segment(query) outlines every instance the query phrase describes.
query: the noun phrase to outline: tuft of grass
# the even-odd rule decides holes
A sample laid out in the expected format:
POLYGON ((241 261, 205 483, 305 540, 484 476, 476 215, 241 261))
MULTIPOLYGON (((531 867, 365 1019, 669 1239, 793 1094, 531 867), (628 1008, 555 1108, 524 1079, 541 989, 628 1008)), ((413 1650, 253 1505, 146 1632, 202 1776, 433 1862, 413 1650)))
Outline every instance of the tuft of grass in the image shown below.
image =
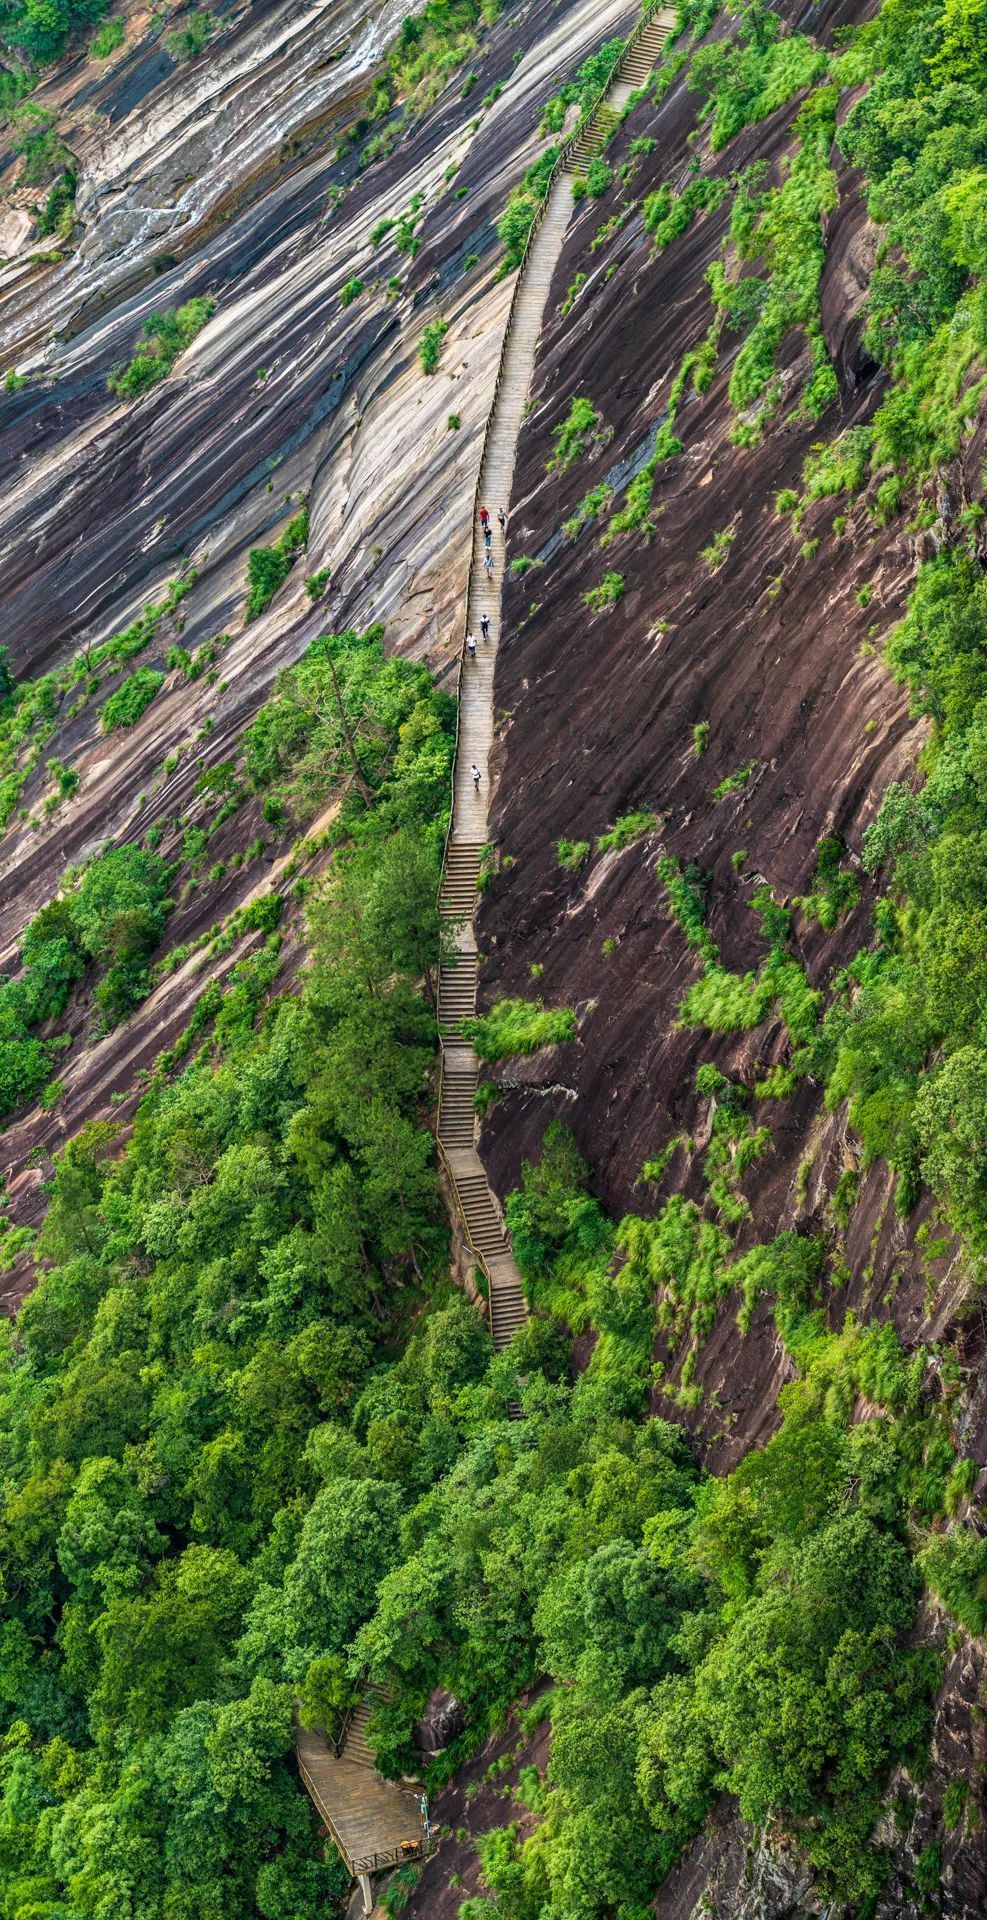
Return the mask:
POLYGON ((615 571, 608 571, 596 588, 590 590, 583 596, 585 604, 594 612, 609 610, 616 606, 625 591, 625 583, 623 575, 615 571))
POLYGON ((506 999, 495 1004, 486 1015, 462 1021, 462 1032, 483 1062, 492 1063, 505 1058, 531 1054, 543 1046, 562 1044, 574 1036, 577 1023, 575 1011, 567 1008, 545 1009, 541 1000, 506 999))
POLYGON ((90 54, 97 59, 106 59, 124 42, 125 32, 122 20, 114 18, 105 21, 101 24, 90 45, 90 54))
POLYGON ((720 530, 700 553, 700 557, 711 572, 715 572, 723 563, 736 537, 735 529, 727 527, 720 530))
POLYGON ((619 817, 611 828, 597 838, 597 852, 619 851, 639 838, 659 829, 659 822, 653 811, 637 811, 619 817))
POLYGON ((548 462, 548 471, 565 471, 578 459, 582 458, 592 445, 601 443, 607 436, 602 417, 588 396, 580 395, 573 398, 567 417, 553 431, 555 451, 548 462))
POLYGON ((713 790, 712 799, 718 803, 744 788, 759 764, 756 758, 752 760, 732 774, 725 777, 713 790))
POLYGON ((573 841, 563 838, 556 842, 556 853, 559 863, 571 871, 578 871, 585 862, 590 852, 590 843, 586 841, 573 841))
POLYGON ((421 367, 426 376, 434 374, 438 368, 443 342, 449 328, 449 322, 440 317, 425 326, 420 337, 418 350, 421 367))

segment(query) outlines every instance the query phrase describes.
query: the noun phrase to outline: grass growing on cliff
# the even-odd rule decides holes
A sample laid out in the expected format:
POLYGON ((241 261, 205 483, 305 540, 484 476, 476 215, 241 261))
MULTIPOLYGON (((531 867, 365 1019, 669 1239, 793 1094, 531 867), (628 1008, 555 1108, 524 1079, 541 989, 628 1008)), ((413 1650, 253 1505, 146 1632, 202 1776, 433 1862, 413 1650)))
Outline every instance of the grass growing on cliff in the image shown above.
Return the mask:
POLYGON ((443 342, 449 329, 449 322, 439 317, 424 326, 419 339, 419 359, 422 370, 426 375, 434 374, 438 368, 443 342))
POLYGON ((176 309, 151 314, 143 325, 134 357, 129 363, 115 368, 108 377, 108 386, 120 399, 135 399, 165 377, 180 355, 205 326, 215 310, 215 300, 198 296, 176 309))
POLYGON ((105 60, 125 42, 125 30, 123 21, 118 18, 112 18, 102 23, 89 46, 92 57, 105 60))
POLYGON ((70 720, 99 688, 101 668, 121 665, 145 649, 195 585, 197 574, 193 568, 169 583, 162 601, 146 605, 131 625, 98 645, 88 645, 59 671, 52 671, 31 682, 13 683, 0 661, 0 833, 9 825, 18 807, 25 785, 40 763, 63 715, 70 720), (73 695, 67 708, 63 703, 73 695))
POLYGON ((601 415, 587 395, 577 395, 572 400, 568 415, 553 431, 554 451, 548 463, 548 471, 565 471, 577 460, 583 458, 591 447, 598 445, 608 437, 601 415))
POLYGON ((593 613, 612 610, 619 602, 625 592, 625 580, 622 574, 614 570, 608 570, 596 587, 587 591, 583 596, 584 602, 593 613))
POLYGON ((531 1054, 543 1046, 559 1045, 575 1036, 576 1014, 571 1009, 546 1009, 540 1000, 505 999, 495 1004, 488 1014, 463 1020, 462 1032, 483 1062, 492 1063, 505 1058, 531 1054))
POLYGON ((598 853, 619 852, 638 839, 658 829, 660 823, 652 810, 639 810, 619 817, 609 829, 597 838, 596 847, 598 853))
POLYGON ((149 668, 139 668, 125 679, 117 691, 105 701, 100 711, 100 727, 104 733, 131 727, 137 723, 164 683, 165 677, 163 672, 149 668))
POLYGON ((248 592, 244 616, 245 623, 249 623, 264 611, 290 573, 297 559, 306 549, 308 537, 308 512, 303 507, 290 521, 278 539, 270 546, 249 549, 247 572, 248 592))

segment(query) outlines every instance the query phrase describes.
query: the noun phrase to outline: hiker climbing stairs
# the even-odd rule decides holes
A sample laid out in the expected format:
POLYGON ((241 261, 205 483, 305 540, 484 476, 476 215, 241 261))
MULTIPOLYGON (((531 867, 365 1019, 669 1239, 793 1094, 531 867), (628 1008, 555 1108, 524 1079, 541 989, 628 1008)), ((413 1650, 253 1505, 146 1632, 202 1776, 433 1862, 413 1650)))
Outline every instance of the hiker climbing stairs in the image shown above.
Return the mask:
POLYGON ((459 727, 453 785, 452 822, 445 856, 439 906, 455 950, 440 968, 438 1001, 441 1059, 437 1136, 468 1245, 488 1282, 492 1341, 499 1352, 527 1317, 523 1283, 504 1231, 500 1212, 475 1145, 475 1102, 480 1063, 462 1035, 462 1022, 476 1014, 479 963, 473 926, 481 866, 488 848, 489 770, 494 733, 494 672, 500 634, 505 541, 500 515, 509 508, 517 442, 531 384, 537 347, 550 287, 573 207, 572 181, 601 149, 632 95, 647 80, 675 23, 675 13, 666 8, 649 16, 626 47, 602 99, 565 148, 522 264, 504 339, 495 398, 486 429, 477 494, 464 632, 476 640, 475 656, 463 649, 459 675, 459 727), (484 568, 486 545, 478 513, 485 507, 491 534, 492 574, 484 568), (488 621, 488 638, 482 638, 482 618, 488 621))

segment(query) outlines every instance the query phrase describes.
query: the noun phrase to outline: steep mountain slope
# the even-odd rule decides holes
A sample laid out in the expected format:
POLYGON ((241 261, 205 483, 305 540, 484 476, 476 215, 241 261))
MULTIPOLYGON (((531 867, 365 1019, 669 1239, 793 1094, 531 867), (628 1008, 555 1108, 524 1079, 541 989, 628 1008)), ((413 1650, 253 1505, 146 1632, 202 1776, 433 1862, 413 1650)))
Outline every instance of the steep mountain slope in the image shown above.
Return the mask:
POLYGON ((71 50, 11 116, 0 320, 11 373, 1 396, 3 615, 0 914, 5 1284, 19 1315, 0 1374, 4 1668, 0 1920, 313 1919, 347 1900, 292 1767, 293 1713, 333 1728, 370 1682, 378 1764, 392 1776, 427 1765, 437 1851, 387 1896, 429 1920, 972 1918, 984 1910, 984 1341, 987 783, 982 489, 987 65, 975 23, 954 0, 681 10, 676 41, 587 172, 554 278, 517 457, 497 676, 492 831, 481 884, 478 1145, 510 1230, 532 1315, 502 1355, 452 1284, 433 1156, 435 893, 446 814, 473 491, 517 262, 558 138, 600 86, 599 43, 634 24, 627 4, 437 0, 402 25, 398 8, 258 6, 175 18, 184 46, 136 11, 109 63, 71 50), (539 1047, 544 1009, 575 1037, 539 1047))
MULTIPOLYGON (((101 733, 102 702, 133 669, 99 675, 99 691, 58 693, 52 713, 8 762, 0 947, 9 966, 26 923, 55 893, 66 869, 113 842, 158 834, 161 857, 174 861, 186 830, 212 824, 223 793, 201 793, 202 776, 227 764, 278 675, 323 630, 386 620, 389 647, 448 669, 465 572, 464 529, 510 290, 494 225, 512 188, 541 147, 536 123, 561 63, 573 66, 627 19, 626 5, 531 8, 483 36, 466 98, 460 77, 385 157, 359 170, 365 140, 343 147, 399 13, 224 16, 219 53, 189 70, 143 39, 98 79, 85 62, 46 88, 80 166, 78 247, 61 265, 8 267, 6 351, 28 382, 0 399, 0 442, 10 479, 0 511, 5 594, 0 636, 19 678, 61 674, 164 600, 171 579, 195 580, 176 618, 166 612, 135 664, 168 674, 159 694, 132 728, 101 733), (107 388, 107 373, 131 358, 147 315, 208 296, 216 311, 165 383, 122 403, 107 388), (271 608, 244 629, 248 550, 275 542, 303 500, 309 509, 306 557, 271 608), (440 315, 448 324, 439 376, 423 380, 417 351, 423 327, 440 315), (166 665, 169 647, 212 647, 216 657, 198 681, 166 665), (52 757, 79 775, 75 792, 46 815, 52 757), (332 579, 313 608, 302 581, 327 569, 332 579), (362 275, 367 291, 343 306, 339 290, 362 275), (397 251, 394 230, 410 208, 412 237, 397 251), (56 335, 42 348, 37 317, 56 335), (146 215, 161 200, 168 218, 146 215)), ((185 1026, 189 1010, 212 971, 200 958, 159 987, 126 1029, 73 1050, 58 1069, 64 1093, 51 1115, 34 1113, 8 1130, 2 1163, 17 1224, 38 1224, 38 1157, 107 1107, 185 1026)), ((169 946, 183 947, 250 898, 286 846, 248 797, 210 844, 208 866, 227 865, 218 881, 182 862, 183 896, 169 924, 169 946), (231 863, 262 840, 261 867, 231 863)), ((75 1042, 88 1030, 83 1006, 70 1023, 75 1042)))

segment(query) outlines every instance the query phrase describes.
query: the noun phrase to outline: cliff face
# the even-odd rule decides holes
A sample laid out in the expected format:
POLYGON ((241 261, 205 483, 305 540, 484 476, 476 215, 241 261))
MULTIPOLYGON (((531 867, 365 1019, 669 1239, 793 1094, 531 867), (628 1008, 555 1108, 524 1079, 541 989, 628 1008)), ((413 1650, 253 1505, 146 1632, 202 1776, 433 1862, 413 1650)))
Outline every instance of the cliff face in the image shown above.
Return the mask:
MULTIPOLYGON (((24 203, 43 204, 45 192, 10 184, 0 320, 7 363, 29 377, 20 391, 0 393, 0 557, 5 585, 0 634, 19 679, 60 670, 163 602, 169 581, 195 573, 195 585, 133 664, 159 670, 177 640, 189 652, 222 635, 212 672, 194 681, 174 669, 136 727, 103 735, 98 710, 131 668, 101 673, 97 697, 59 698, 37 768, 26 775, 4 843, 0 907, 0 960, 12 965, 24 925, 55 893, 66 869, 101 848, 161 831, 160 854, 177 858, 185 831, 210 820, 201 776, 229 762, 278 674, 322 631, 386 621, 388 648, 423 658, 440 677, 454 657, 468 554, 465 528, 512 282, 496 278, 502 252, 494 228, 510 191, 544 145, 537 132, 542 106, 560 77, 628 21, 626 3, 532 6, 500 19, 455 78, 386 155, 360 170, 360 147, 346 143, 403 9, 347 6, 229 10, 204 61, 178 64, 133 15, 127 45, 108 64, 77 59, 38 92, 79 166, 76 229, 63 261, 37 266, 24 203), (147 316, 205 295, 216 312, 166 380, 134 402, 107 391, 108 372, 130 359, 147 316), (304 499, 309 513, 308 551, 266 613, 244 628, 247 550, 273 542, 304 499), (423 326, 440 315, 449 323, 438 374, 424 378, 417 350, 423 326), (76 794, 46 815, 50 756, 79 773, 76 794), (414 209, 417 251, 399 253, 391 233, 373 245, 373 229, 414 209), (314 607, 303 580, 328 566, 332 582, 314 607), (358 277, 366 291, 344 307, 339 290, 358 277)), ((130 1115, 135 1077, 181 1029, 214 967, 201 951, 161 985, 125 1027, 93 1042, 85 995, 70 1019, 74 1043, 58 1069, 65 1090, 55 1110, 18 1116, 5 1132, 2 1162, 14 1223, 38 1224, 47 1155, 115 1097, 117 1119, 130 1115)), ((253 896, 288 850, 251 800, 209 841, 210 870, 227 865, 219 879, 183 872, 168 944, 185 945, 253 896), (266 841, 245 868, 230 862, 266 841)), ((29 1278, 20 1268, 7 1281, 13 1299, 29 1278)))
MULTIPOLYGON (((169 581, 196 576, 181 605, 160 618, 140 662, 167 675, 136 727, 101 733, 98 707, 127 675, 111 667, 82 701, 60 697, 3 842, 0 960, 13 967, 25 924, 55 893, 67 867, 152 831, 170 860, 215 813, 202 779, 231 761, 278 675, 322 631, 385 621, 386 644, 452 681, 468 559, 466 524, 509 302, 494 226, 511 189, 541 150, 540 111, 561 76, 633 16, 625 0, 530 0, 484 34, 467 70, 371 165, 346 141, 404 8, 351 4, 219 8, 208 60, 177 66, 138 11, 117 57, 67 61, 39 92, 79 167, 76 228, 62 259, 38 263, 31 213, 38 200, 7 159, 0 320, 4 357, 28 382, 0 396, 0 553, 5 585, 0 634, 20 678, 56 673, 164 601, 169 581), (136 402, 120 402, 106 387, 150 314, 205 295, 216 311, 167 379, 136 402), (244 625, 247 552, 275 540, 303 499, 310 515, 307 550, 265 613, 244 625), (438 375, 425 377, 417 353, 423 326, 448 321, 438 375), (213 667, 192 681, 166 655, 219 639, 213 667), (409 256, 373 229, 412 210, 420 246, 409 256), (46 814, 51 756, 80 775, 76 792, 46 814), (303 582, 328 567, 331 582, 314 605, 303 582)), ((659 253, 644 228, 639 203, 662 183, 689 180, 696 101, 682 81, 633 109, 608 158, 633 170, 576 214, 554 281, 511 503, 510 554, 534 562, 509 584, 498 672, 497 872, 479 915, 484 1004, 533 992, 580 1015, 572 1045, 510 1066, 482 1131, 482 1155, 503 1198, 556 1115, 572 1128, 608 1211, 646 1213, 657 1203, 639 1173, 676 1135, 702 1143, 710 1119, 694 1078, 706 1060, 748 1086, 786 1056, 781 1021, 719 1038, 678 1025, 681 997, 698 970, 654 872, 662 853, 704 873, 711 933, 731 970, 756 968, 765 952, 750 898, 763 881, 783 903, 811 893, 819 840, 836 835, 857 872, 862 838, 889 781, 912 778, 925 733, 880 659, 880 643, 902 612, 921 550, 919 536, 879 526, 858 504, 837 532, 832 499, 810 505, 797 531, 775 505, 816 441, 870 419, 883 386, 862 345, 861 309, 876 242, 854 177, 836 157, 840 201, 828 219, 821 315, 841 394, 821 424, 789 416, 741 454, 726 393, 738 342, 725 334, 709 387, 685 390, 675 425, 683 450, 658 469, 650 534, 623 533, 603 547, 593 520, 562 534, 592 487, 622 491, 651 455, 676 371, 710 324, 706 270, 721 256, 730 198, 659 253), (649 810, 655 829, 573 871, 557 859, 558 840, 594 842, 623 815, 649 810), (600 437, 569 468, 549 467, 555 433, 579 395, 601 415, 600 437), (612 568, 624 583, 615 606, 594 612, 584 598, 612 568)), ((184 1027, 203 988, 257 943, 248 933, 220 960, 202 947, 164 977, 126 1025, 98 1038, 85 991, 71 1010, 58 1104, 15 1114, 1 1156, 11 1221, 37 1225, 51 1153, 90 1119, 133 1115, 139 1075, 184 1027)), ((929 1210, 899 1219, 887 1169, 866 1168, 842 1243, 846 1279, 826 1308, 891 1318, 907 1343, 956 1338, 968 1378, 963 1450, 982 1467, 987 1449, 980 1324, 956 1320, 965 1278, 950 1252, 929 1280, 915 1237, 929 1210)), ((933 1835, 943 1838, 943 1914, 973 1917, 987 1901, 975 1824, 941 1835, 943 1788, 960 1773, 981 1806, 983 1654, 930 1611, 922 1632, 948 1653, 923 1801, 880 1915, 916 1915, 910 1867, 933 1835)), ((654 1411, 691 1422, 706 1463, 724 1471, 771 1432, 791 1365, 765 1302, 742 1333, 729 1299, 693 1360, 699 1403, 682 1411, 683 1345, 659 1343, 668 1394, 654 1390, 654 1411)), ((794 1226, 835 1237, 832 1192, 860 1149, 810 1079, 770 1105, 771 1146, 744 1179, 750 1214, 739 1248, 794 1226)), ((658 1898, 662 1917, 822 1914, 805 1871, 771 1834, 756 1849, 726 1803, 658 1898)), ((184 947, 283 875, 291 847, 252 796, 209 839, 210 874, 184 860, 167 941, 184 947)), ((795 951, 820 987, 868 940, 875 889, 863 874, 856 903, 830 931, 796 914, 795 951)), ((721 155, 723 179, 791 152, 791 100, 721 155)), ((505 1817, 491 1787, 466 1797, 464 1776, 440 1802, 439 1817, 481 1832, 505 1817)), ((452 1889, 446 1849, 406 1911, 451 1916, 477 1881, 452 1889)), ((823 42, 869 9, 845 0, 783 15, 823 42)), ((701 1197, 696 1155, 671 1158, 665 1188, 701 1197)), ((809 345, 794 335, 781 372, 793 394, 808 368, 809 345)), ((984 449, 974 440, 955 486, 968 499, 984 449)), ((284 979, 301 959, 301 929, 289 907, 284 979)), ((494 1741, 470 1768, 470 1787, 505 1749, 494 1741)), ((31 1280, 23 1264, 4 1276, 11 1303, 31 1280)), ((293 871, 319 867, 314 847, 293 871)))
MULTIPOLYGON (((577 1041, 548 1058, 512 1064, 484 1130, 484 1149, 501 1191, 510 1191, 554 1113, 572 1127, 612 1214, 649 1210, 637 1180, 642 1166, 678 1134, 701 1139, 706 1109, 693 1084, 704 1059, 749 1085, 783 1057, 787 1038, 780 1017, 750 1033, 714 1035, 677 1024, 682 995, 701 970, 670 913, 654 868, 663 852, 699 869, 707 882, 708 925, 726 967, 743 974, 766 953, 751 898, 764 882, 784 904, 811 894, 819 841, 837 836, 860 877, 859 899, 831 931, 796 915, 796 952, 813 987, 828 981, 868 940, 875 894, 858 864, 863 835, 888 784, 911 777, 927 731, 881 661, 881 644, 903 611, 922 543, 899 524, 889 532, 858 504, 835 530, 832 498, 810 503, 795 531, 775 499, 798 481, 809 448, 871 417, 884 383, 861 345, 863 296, 875 242, 854 178, 835 154, 840 200, 828 223, 821 301, 826 341, 840 380, 840 399, 819 424, 792 411, 751 450, 734 445, 727 391, 738 342, 726 332, 707 392, 686 388, 674 425, 684 450, 660 467, 651 510, 654 531, 599 538, 603 521, 561 531, 593 487, 621 490, 649 457, 678 367, 709 327, 708 267, 722 255, 730 198, 660 252, 643 229, 639 202, 664 179, 681 187, 689 177, 696 101, 680 80, 661 103, 636 107, 611 158, 617 168, 642 134, 658 145, 633 163, 633 209, 603 245, 596 237, 622 204, 619 186, 578 213, 557 272, 536 378, 535 408, 521 435, 510 552, 537 563, 510 582, 496 696, 501 723, 497 836, 501 867, 480 910, 486 1001, 537 992, 580 1013, 577 1041), (621 815, 653 811, 656 830, 573 871, 558 860, 557 841, 594 843, 621 815), (588 396, 603 420, 597 444, 562 472, 552 461, 555 433, 576 396, 588 396), (624 583, 613 609, 593 612, 584 598, 613 569, 624 583), (709 726, 702 752, 693 743, 696 723, 709 726)), ((859 1153, 811 1081, 771 1104, 771 1146, 745 1182, 755 1238, 824 1221, 827 1195, 859 1153)), ((850 1281, 833 1306, 877 1313, 894 1274, 894 1321, 908 1340, 938 1338, 953 1319, 961 1281, 940 1270, 931 1309, 912 1246, 923 1210, 906 1226, 894 1213, 886 1168, 867 1170, 846 1242, 850 1281)), ((721 1410, 700 1420, 718 1465, 730 1465, 763 1431, 785 1371, 766 1312, 739 1352, 730 1309, 698 1358, 699 1376, 721 1410)), ((719 171, 733 182, 754 161, 775 165, 791 148, 793 102, 731 143, 719 171)), ((807 375, 809 346, 795 334, 787 341, 782 387, 794 396, 807 375)), ((811 30, 824 40, 855 17, 853 7, 815 8, 811 30)), ((681 1153, 668 1178, 682 1186, 681 1153)))
MULTIPOLYGON (((681 998, 702 969, 670 912, 655 867, 664 853, 705 876, 709 929, 727 968, 745 974, 766 952, 750 900, 764 882, 785 905, 811 894, 819 841, 836 835, 860 881, 859 899, 829 932, 796 911, 794 949, 812 986, 821 987, 870 940, 875 893, 859 863, 863 836, 889 783, 913 780, 926 732, 881 659, 882 642, 900 617, 928 541, 898 521, 890 532, 863 508, 820 498, 806 509, 797 530, 775 504, 816 444, 869 419, 886 389, 862 342, 862 306, 876 242, 855 177, 834 151, 840 201, 827 221, 820 308, 840 398, 819 424, 790 412, 752 451, 733 444, 727 390, 739 343, 725 332, 708 390, 686 388, 674 425, 684 450, 657 469, 650 539, 638 531, 600 540, 607 519, 576 521, 592 488, 621 491, 650 455, 682 357, 701 343, 711 319, 706 272, 722 254, 731 198, 659 252, 644 229, 640 202, 664 180, 681 190, 691 176, 696 103, 679 80, 660 103, 637 106, 607 156, 617 173, 630 158, 631 179, 578 209, 552 288, 532 411, 520 437, 509 554, 531 562, 509 584, 496 688, 500 779, 495 817, 499 867, 480 908, 481 1003, 535 994, 580 1016, 573 1043, 494 1070, 501 1094, 484 1119, 481 1150, 500 1193, 511 1192, 554 1116, 571 1127, 609 1212, 647 1214, 659 1204, 640 1169, 677 1136, 704 1147, 711 1122, 694 1077, 706 1060, 748 1088, 788 1054, 780 1016, 753 1032, 715 1034, 679 1025, 681 998), (619 817, 650 810, 657 826, 622 850, 591 854, 575 872, 558 859, 557 842, 594 843, 619 817), (580 395, 603 417, 597 437, 568 468, 553 460, 556 432, 580 395), (593 611, 584 598, 613 569, 624 588, 611 610, 593 611), (635 158, 630 144, 644 135, 658 144, 635 158), (693 743, 696 723, 709 723, 703 752, 693 743), (716 790, 744 769, 732 792, 716 790)), ((981 1470, 987 1457, 982 1324, 963 1304, 967 1277, 961 1258, 948 1250, 932 1272, 916 1242, 930 1207, 901 1220, 884 1164, 863 1169, 851 1221, 841 1233, 831 1207, 840 1174, 860 1171, 860 1145, 811 1079, 759 1110, 772 1139, 743 1182, 750 1209, 740 1249, 790 1228, 824 1235, 843 1249, 845 1281, 827 1299, 828 1319, 890 1317, 906 1345, 954 1338, 967 1374, 963 1443, 981 1470)), ((723 1302, 706 1341, 658 1339, 669 1394, 655 1390, 654 1411, 693 1424, 711 1466, 726 1471, 775 1428, 777 1392, 795 1374, 765 1300, 741 1333, 735 1296, 723 1302), (700 1387, 690 1412, 675 1390, 686 1378, 700 1387)), ((977 1843, 938 1829, 944 1787, 970 1764, 971 1709, 984 1683, 983 1654, 968 1645, 949 1659, 938 1709, 928 1794, 880 1913, 917 1915, 906 1867, 937 1833, 945 1841, 941 1912, 972 1917, 987 1898, 977 1843)), ((770 1847, 752 1864, 725 1807, 716 1829, 665 1886, 656 1910, 664 1916, 816 1914, 825 1910, 796 1866, 770 1847)), ((793 102, 731 143, 720 170, 733 183, 754 160, 775 166, 791 151, 793 102)), ((662 1188, 704 1200, 700 1155, 677 1150, 662 1188)), ((824 4, 796 22, 824 42, 868 9, 824 4)), ((809 342, 794 334, 783 355, 782 390, 794 396, 808 375, 809 342)), ((957 501, 976 498, 979 434, 952 483, 957 501)), ((928 1617, 925 1631, 943 1647, 948 1623, 928 1617)))

